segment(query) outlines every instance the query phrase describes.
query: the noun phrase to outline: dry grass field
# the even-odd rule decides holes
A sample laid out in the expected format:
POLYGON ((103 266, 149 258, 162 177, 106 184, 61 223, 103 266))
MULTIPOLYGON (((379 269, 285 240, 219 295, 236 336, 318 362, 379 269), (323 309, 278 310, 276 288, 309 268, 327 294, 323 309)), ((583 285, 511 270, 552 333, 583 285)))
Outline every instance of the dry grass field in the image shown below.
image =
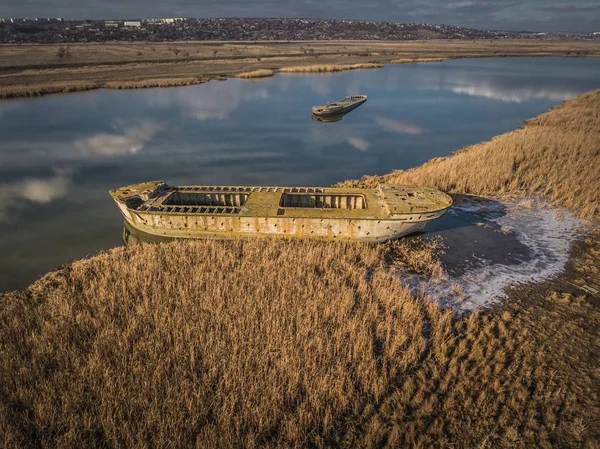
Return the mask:
MULTIPOLYGON (((600 436, 598 374, 600 312, 582 296, 562 291, 546 294, 539 288, 523 292, 524 303, 514 302, 492 313, 468 315, 460 320, 425 297, 412 297, 393 269, 400 261, 419 270, 437 269, 429 248, 410 248, 403 244, 388 247, 314 242, 250 240, 222 242, 200 241, 119 249, 74 263, 44 277, 26 291, 0 295, 0 426, 4 447, 160 447, 391 447, 491 448, 502 447, 596 447, 600 436)), ((600 247, 589 247, 584 255, 600 262, 600 247)))
POLYGON ((168 42, 162 43, 122 42, 75 44, 66 46, 46 45, 0 45, 0 98, 36 95, 61 91, 57 85, 122 88, 163 85, 161 79, 169 86, 203 82, 216 77, 233 76, 239 73, 263 70, 278 71, 290 67, 327 66, 421 62, 434 62, 452 58, 518 56, 573 56, 600 57, 600 43, 591 41, 430 41, 330 41, 266 42, 168 42))
MULTIPOLYGON (((73 262, 42 278, 24 291, 0 294, 0 441, 5 448, 143 447, 262 448, 362 447, 371 448, 600 448, 600 298, 579 288, 585 284, 600 291, 600 233, 596 232, 577 244, 565 273, 545 284, 512 288, 509 301, 486 311, 458 316, 422 295, 412 296, 398 274, 398 267, 428 275, 441 269, 431 247, 411 241, 374 245, 281 240, 193 241, 115 249, 91 258, 73 262)), ((365 184, 383 180, 431 184, 456 192, 511 196, 539 194, 586 217, 598 219, 600 90, 569 101, 530 121, 521 129, 410 170, 364 179, 365 184)))

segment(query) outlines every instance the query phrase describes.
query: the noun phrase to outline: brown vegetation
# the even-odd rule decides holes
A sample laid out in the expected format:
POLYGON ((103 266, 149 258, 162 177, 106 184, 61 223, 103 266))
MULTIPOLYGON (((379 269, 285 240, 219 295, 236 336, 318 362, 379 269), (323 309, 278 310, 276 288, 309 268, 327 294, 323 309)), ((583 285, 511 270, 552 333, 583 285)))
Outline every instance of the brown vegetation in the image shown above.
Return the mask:
POLYGON ((405 58, 401 59, 394 59, 390 61, 391 64, 395 64, 416 63, 428 63, 441 62, 447 59, 448 58, 405 58))
POLYGON ((82 81, 78 81, 76 82, 57 82, 46 84, 32 84, 24 86, 18 85, 0 88, 0 98, 27 97, 39 96, 54 93, 64 93, 80 91, 91 90, 101 87, 98 83, 82 81))
POLYGON ((522 128, 493 138, 489 141, 464 148, 447 157, 433 159, 418 167, 408 170, 399 170, 383 176, 366 176, 360 181, 348 181, 344 185, 373 185, 382 181, 396 183, 417 184, 436 187, 446 191, 479 195, 498 196, 540 195, 559 206, 570 208, 584 218, 600 219, 600 178, 599 174, 600 160, 600 89, 572 99, 535 118, 528 120, 522 128))
POLYGON ((106 83, 101 87, 113 89, 127 89, 146 88, 169 87, 190 85, 203 83, 203 79, 193 78, 176 78, 172 79, 166 78, 160 78, 158 79, 148 79, 137 81, 124 81, 120 82, 116 81, 106 83))
POLYGON ((581 447, 598 437, 598 384, 591 355, 600 353, 599 343, 580 322, 585 315, 588 325, 600 326, 598 309, 568 293, 559 293, 560 301, 542 296, 532 304, 489 315, 474 314, 458 320, 426 298, 413 298, 387 260, 421 260, 401 255, 409 250, 428 259, 427 249, 410 248, 403 242, 392 247, 269 240, 240 241, 198 241, 118 249, 91 259, 78 261, 42 279, 24 292, 0 295, 0 425, 6 447, 327 447, 581 447), (564 314, 570 320, 553 323, 564 314))
POLYGON ((335 65, 331 64, 325 65, 314 65, 302 66, 284 67, 278 70, 283 73, 308 73, 331 72, 335 72, 347 70, 362 69, 369 69, 380 68, 384 66, 382 64, 374 63, 359 63, 361 64, 335 65))
POLYGON ((257 70, 249 72, 244 72, 234 75, 238 78, 250 79, 251 78, 260 78, 269 77, 273 76, 274 72, 272 70, 264 69, 260 69, 262 70, 257 70))

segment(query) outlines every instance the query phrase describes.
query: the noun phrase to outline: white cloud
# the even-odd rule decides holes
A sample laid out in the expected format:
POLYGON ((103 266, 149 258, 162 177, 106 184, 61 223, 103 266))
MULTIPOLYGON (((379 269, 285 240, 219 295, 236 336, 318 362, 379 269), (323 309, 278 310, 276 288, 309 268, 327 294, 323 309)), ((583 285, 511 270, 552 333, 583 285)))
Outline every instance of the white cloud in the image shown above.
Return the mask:
POLYGON ((30 178, 10 184, 0 184, 0 221, 4 221, 10 219, 10 209, 18 209, 22 207, 24 202, 31 202, 41 204, 48 203, 66 195, 68 191, 70 183, 70 179, 64 174, 56 174, 55 176, 46 179, 36 178, 30 178))
POLYGON ((112 133, 99 133, 87 138, 77 140, 74 144, 75 147, 80 153, 107 156, 117 156, 137 153, 143 149, 144 145, 148 142, 159 132, 164 129, 164 124, 151 120, 141 119, 133 122, 127 122, 120 120, 114 122, 112 127, 116 130, 120 130, 120 134, 112 133))
POLYGON ((377 116, 375 119, 376 123, 386 130, 390 132, 402 134, 417 135, 423 134, 425 131, 425 129, 417 125, 381 116, 377 116))
POLYGON ((449 3, 443 6, 444 8, 449 9, 458 9, 476 5, 478 5, 478 2, 474 0, 464 0, 462 1, 449 3))
POLYGON ((370 146, 370 144, 364 139, 360 137, 348 137, 347 140, 348 143, 357 149, 361 151, 367 151, 370 146))

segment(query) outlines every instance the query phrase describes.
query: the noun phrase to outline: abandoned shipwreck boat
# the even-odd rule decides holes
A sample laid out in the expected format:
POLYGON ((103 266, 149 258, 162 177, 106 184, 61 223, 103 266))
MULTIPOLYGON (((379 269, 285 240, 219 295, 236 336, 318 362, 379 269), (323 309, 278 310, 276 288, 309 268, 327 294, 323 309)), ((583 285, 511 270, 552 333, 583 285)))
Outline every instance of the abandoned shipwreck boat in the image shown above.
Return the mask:
POLYGON ((109 191, 126 220, 126 226, 149 236, 175 238, 230 238, 248 235, 331 239, 381 242, 423 230, 427 222, 442 216, 452 203, 452 199, 447 195, 434 189, 388 184, 381 184, 375 188, 284 187, 250 186, 167 186, 164 181, 152 181, 124 187, 109 191))
POLYGON ((350 112, 368 100, 366 95, 353 95, 351 96, 346 96, 343 100, 325 105, 321 106, 312 106, 312 113, 316 116, 323 116, 338 115, 350 112))

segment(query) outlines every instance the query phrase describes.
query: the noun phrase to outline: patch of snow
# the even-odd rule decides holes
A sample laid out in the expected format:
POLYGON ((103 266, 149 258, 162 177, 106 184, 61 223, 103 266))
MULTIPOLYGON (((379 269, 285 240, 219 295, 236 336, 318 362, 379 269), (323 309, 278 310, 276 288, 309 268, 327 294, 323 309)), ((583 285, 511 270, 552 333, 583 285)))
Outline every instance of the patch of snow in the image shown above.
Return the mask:
POLYGON ((453 276, 446 272, 434 279, 407 273, 402 274, 403 282, 414 292, 423 292, 444 305, 455 309, 460 312, 471 311, 487 306, 506 297, 505 289, 510 286, 525 283, 534 283, 550 279, 563 271, 568 261, 571 247, 580 236, 586 224, 565 210, 551 208, 539 200, 526 202, 510 201, 504 203, 484 201, 456 205, 456 209, 473 214, 499 226, 501 232, 512 235, 517 240, 528 248, 530 256, 504 263, 496 261, 492 262, 484 257, 473 257, 474 266, 458 276, 453 276))

